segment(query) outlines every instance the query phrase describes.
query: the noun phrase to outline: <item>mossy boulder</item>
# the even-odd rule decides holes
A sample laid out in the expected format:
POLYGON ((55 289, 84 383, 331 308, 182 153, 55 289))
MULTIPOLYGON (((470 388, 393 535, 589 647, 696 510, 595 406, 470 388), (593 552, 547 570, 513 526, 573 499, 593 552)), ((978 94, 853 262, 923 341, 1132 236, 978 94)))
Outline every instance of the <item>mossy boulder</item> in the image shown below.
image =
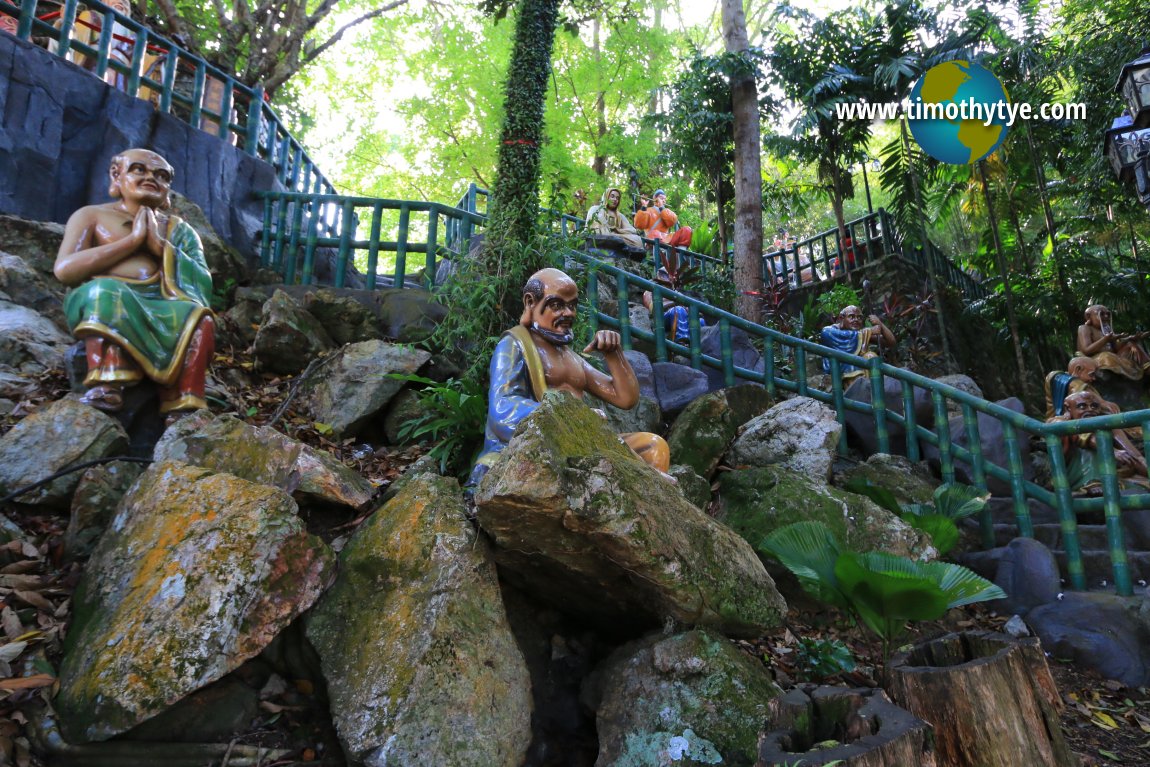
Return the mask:
POLYGON ((728 640, 711 631, 697 630, 669 637, 658 635, 620 648, 600 666, 585 689, 585 700, 595 709, 600 748, 597 764, 637 767, 658 767, 671 764, 718 764, 749 767, 755 763, 759 733, 767 719, 771 700, 782 693, 762 664, 744 654, 728 640))
POLYGON ((507 622, 489 546, 466 519, 463 497, 455 480, 426 473, 413 478, 353 536, 341 555, 341 575, 308 618, 307 635, 319 653, 330 696, 333 719, 349 762, 354 765, 450 765, 484 767, 521 765, 530 741, 531 695, 527 668, 507 622))
POLYGON ((765 388, 751 383, 712 392, 692 401, 675 420, 668 438, 673 463, 688 465, 704 478, 710 478, 721 459, 743 425, 771 408, 775 402, 765 388))
POLYGON ((931 559, 937 555, 928 535, 917 530, 866 497, 836 489, 781 466, 723 472, 720 478, 718 519, 729 526, 749 542, 762 557, 768 557, 762 544, 774 531, 790 523, 811 520, 822 521, 848 547, 857 551, 882 551, 915 559, 931 559))
POLYGON ((900 504, 921 503, 931 503, 934 491, 940 483, 922 466, 914 464, 908 459, 902 456, 878 453, 872 456, 866 461, 836 474, 833 481, 836 486, 843 487, 853 480, 862 480, 884 488, 891 492, 900 504))
POLYGON ((320 289, 306 296, 305 305, 310 313, 317 318, 337 345, 342 345, 383 338, 375 312, 352 297, 331 289, 320 289))
POLYGON ((667 472, 678 482, 679 488, 687 499, 698 508, 705 511, 710 504, 711 496, 711 483, 696 473, 694 469, 689 466, 676 464, 671 466, 667 472))
POLYGON ((496 558, 516 585, 562 609, 612 627, 661 625, 668 618, 742 636, 757 636, 780 622, 786 608, 771 579, 746 542, 694 506, 675 485, 641 461, 586 404, 561 392, 549 392, 537 410, 518 425, 514 438, 479 485, 475 497, 480 524, 496 543, 496 558))
POLYGON ((272 297, 263 305, 259 328, 253 341, 253 353, 263 369, 279 374, 295 374, 305 369, 310 361, 320 354, 333 348, 334 343, 320 322, 302 306, 300 302, 284 291, 276 290, 272 297))
POLYGON ((217 680, 260 652, 280 631, 314 603, 329 581, 335 559, 326 545, 303 529, 294 501, 281 490, 177 462, 154 463, 125 496, 89 562, 75 594, 75 607, 60 674, 60 695, 54 701, 66 740, 77 743, 111 738, 160 713, 190 693, 217 680))
POLYGON ((210 469, 229 473, 256 483, 278 487, 301 501, 315 501, 358 508, 370 500, 376 491, 370 482, 329 454, 297 441, 270 427, 256 427, 229 415, 213 416, 209 411, 200 411, 180 420, 166 431, 154 449, 155 460, 176 460, 210 469))
MULTIPOLYGON (((124 453, 128 446, 128 435, 115 419, 74 399, 63 399, 42 408, 20 421, 0 438, 0 496, 44 479, 67 467, 81 463, 124 453)), ((79 471, 66 474, 45 485, 21 495, 17 500, 21 503, 61 507, 67 507, 82 475, 79 471)))

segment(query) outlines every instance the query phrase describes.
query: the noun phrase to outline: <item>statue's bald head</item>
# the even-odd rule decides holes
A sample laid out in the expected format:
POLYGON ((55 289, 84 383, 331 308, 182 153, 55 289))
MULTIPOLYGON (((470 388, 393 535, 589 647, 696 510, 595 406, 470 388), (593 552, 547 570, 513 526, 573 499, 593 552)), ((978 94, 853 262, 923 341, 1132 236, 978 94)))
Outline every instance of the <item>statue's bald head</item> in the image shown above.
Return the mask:
POLYGON ((1064 401, 1065 410, 1069 418, 1076 420, 1096 416, 1103 413, 1103 402, 1099 396, 1091 391, 1081 391, 1066 397, 1064 401))
POLYGON ((1098 363, 1090 357, 1079 356, 1071 359, 1067 367, 1067 371, 1073 376, 1087 382, 1092 382, 1098 369, 1098 363))
POLYGON ((531 276, 523 290, 524 307, 520 323, 553 344, 564 345, 573 341, 572 328, 578 312, 578 286, 568 275, 558 269, 543 269, 531 276))
POLYGON ((858 306, 852 305, 848 305, 841 310, 837 318, 837 324, 841 329, 858 330, 863 326, 863 315, 862 311, 858 306))
POLYGON ((150 150, 139 148, 131 148, 113 157, 109 169, 109 195, 114 198, 122 198, 126 193, 138 198, 142 204, 155 208, 166 208, 170 205, 169 193, 175 170, 162 156, 150 150))

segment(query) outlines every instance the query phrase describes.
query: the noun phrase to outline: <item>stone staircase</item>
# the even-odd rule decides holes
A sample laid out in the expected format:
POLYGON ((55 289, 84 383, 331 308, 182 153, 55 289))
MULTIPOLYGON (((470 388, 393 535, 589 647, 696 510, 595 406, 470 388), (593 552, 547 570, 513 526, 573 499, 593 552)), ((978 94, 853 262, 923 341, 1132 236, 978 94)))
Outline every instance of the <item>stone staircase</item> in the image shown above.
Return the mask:
MULTIPOLYGON (((1107 531, 1102 514, 1080 516, 1077 532, 1088 589, 1113 588, 1114 578, 1108 546, 1107 531)), ((1030 513, 1034 529, 1034 538, 1053 552, 1066 585, 1067 557, 1063 545, 1063 533, 1055 509, 1031 498, 1030 513)), ((1011 498, 992 497, 989 503, 992 515, 995 547, 1003 547, 1018 535, 1011 498)), ((1131 548, 1130 535, 1126 534, 1127 558, 1131 579, 1136 587, 1145 585, 1150 579, 1150 551, 1131 548)), ((966 564, 987 577, 993 578, 999 552, 993 550, 974 552, 966 556, 966 564)), ((963 522, 973 536, 978 536, 977 520, 972 518, 963 522)))

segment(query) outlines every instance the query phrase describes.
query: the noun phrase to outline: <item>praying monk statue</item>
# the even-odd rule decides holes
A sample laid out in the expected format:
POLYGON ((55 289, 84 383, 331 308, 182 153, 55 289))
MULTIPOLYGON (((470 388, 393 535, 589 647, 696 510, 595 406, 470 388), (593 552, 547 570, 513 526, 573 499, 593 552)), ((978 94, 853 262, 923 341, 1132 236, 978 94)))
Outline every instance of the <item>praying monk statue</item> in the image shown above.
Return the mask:
MULTIPOLYGON (((582 354, 599 350, 604 356, 608 373, 600 372, 569 347, 573 339, 572 326, 577 313, 578 290, 574 281, 562 271, 549 268, 535 273, 523 287, 524 308, 519 324, 504 333, 495 350, 490 366, 490 384, 484 446, 468 484, 476 485, 510 440, 518 424, 536 409, 544 393, 550 389, 564 390, 581 399, 585 391, 619 408, 630 409, 639 402, 638 381, 623 351, 619 334, 609 330, 599 330, 582 354)), ((659 435, 638 432, 620 435, 626 444, 651 466, 665 474, 669 466, 669 447, 659 435)))
POLYGON ((1150 331, 1120 335, 1115 333, 1112 326, 1112 313, 1105 305, 1095 304, 1085 309, 1085 323, 1079 326, 1077 336, 1077 354, 1095 359, 1100 370, 1113 372, 1133 380, 1141 380, 1150 366, 1150 355, 1139 342, 1150 335, 1150 331))
MULTIPOLYGON (((896 343, 895 336, 875 314, 867 317, 868 326, 864 327, 863 312, 858 306, 850 305, 843 308, 836 319, 835 324, 824 327, 821 331, 820 338, 823 345, 868 359, 878 356, 870 347, 875 343, 892 348, 896 343)), ((840 369, 845 383, 865 373, 865 369, 842 363, 840 369)), ((822 358, 823 371, 830 374, 831 370, 830 358, 822 358)))
POLYGON ((210 303, 212 280, 198 235, 183 219, 167 213, 173 169, 162 156, 144 149, 130 149, 112 159, 109 175, 111 203, 83 207, 70 216, 54 267, 56 277, 71 288, 64 303, 65 317, 75 337, 84 340, 88 371, 83 402, 111 413, 123 408, 123 389, 149 378, 159 386, 160 410, 172 420, 179 413, 205 407, 205 374, 214 352, 214 327, 210 303))

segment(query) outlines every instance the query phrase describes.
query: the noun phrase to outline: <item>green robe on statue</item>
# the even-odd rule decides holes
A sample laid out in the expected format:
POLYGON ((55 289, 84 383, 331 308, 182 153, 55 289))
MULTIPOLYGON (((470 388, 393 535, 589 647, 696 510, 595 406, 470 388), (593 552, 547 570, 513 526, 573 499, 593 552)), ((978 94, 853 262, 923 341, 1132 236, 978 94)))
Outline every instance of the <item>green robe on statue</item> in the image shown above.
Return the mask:
POLYGON ((96 277, 71 290, 64 301, 65 316, 69 326, 76 337, 100 336, 119 345, 141 366, 148 377, 162 385, 170 385, 179 377, 188 345, 200 319, 210 312, 212 281, 200 240, 194 229, 180 218, 173 216, 169 219, 168 233, 161 271, 146 281, 110 276, 96 277))

